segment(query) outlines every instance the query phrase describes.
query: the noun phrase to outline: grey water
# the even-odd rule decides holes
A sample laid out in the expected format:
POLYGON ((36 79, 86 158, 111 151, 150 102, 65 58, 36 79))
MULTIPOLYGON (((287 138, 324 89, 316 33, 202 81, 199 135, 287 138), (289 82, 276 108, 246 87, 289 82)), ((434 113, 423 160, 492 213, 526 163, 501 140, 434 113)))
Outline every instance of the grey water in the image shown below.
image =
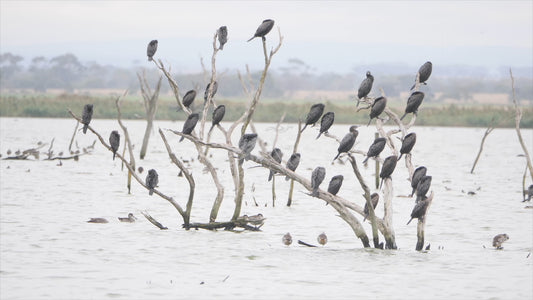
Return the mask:
MULTIPOLYGON (((425 165, 433 178, 431 190, 435 196, 427 215, 426 244, 431 243, 430 251, 416 251, 416 221, 406 226, 415 199, 404 197, 411 191, 404 159, 400 160, 393 175, 393 220, 398 250, 365 249, 336 211, 321 200, 308 196, 306 190, 296 183, 292 207, 286 206, 289 184, 283 177, 276 177, 276 203, 272 205, 271 183, 267 182, 269 171, 245 161, 246 183, 242 214, 262 213, 267 219, 260 232, 236 232, 181 229, 182 218, 167 201, 149 193, 134 181, 131 195, 126 190, 127 177, 119 159, 112 161, 112 154, 97 141, 93 150, 78 160, 47 161, 42 153, 39 160, 0 160, 0 299, 345 299, 350 298, 401 299, 532 299, 533 292, 533 209, 525 209, 521 192, 525 161, 514 129, 496 129, 489 135, 474 175, 470 173, 485 128, 413 127, 418 139, 411 156, 415 167, 425 165), (316 245, 316 237, 323 231, 329 236, 327 245, 313 248, 297 245, 297 239, 316 245), (492 237, 504 232, 510 236, 502 251, 492 248, 492 237), (147 221, 139 212, 145 210, 170 230, 161 231, 147 221), (120 223, 116 217, 125 217, 130 211, 139 219, 134 223, 120 223), (292 234, 293 244, 285 247, 280 240, 287 231, 292 234), (86 223, 92 217, 106 217, 108 224, 86 223)), ((159 190, 175 199, 184 207, 189 193, 189 185, 169 159, 157 129, 161 128, 178 158, 187 161, 196 183, 191 222, 207 222, 216 193, 214 183, 197 160, 195 149, 188 140, 178 143, 179 137, 169 132, 167 128, 181 131, 183 122, 157 121, 146 158, 140 161, 139 153, 145 126, 142 120, 125 120, 135 148, 136 164, 146 170, 139 176, 144 179, 149 168, 159 172, 159 190)), ((47 144, 39 150, 47 153, 54 138, 52 151, 66 155, 76 121, 72 119, 0 118, 0 152, 5 159, 8 148, 13 152, 35 147, 39 141, 47 144)), ((323 136, 317 141, 318 128, 304 130, 299 147, 302 157, 297 173, 307 176, 318 165, 326 167, 326 178, 320 187, 325 190, 331 177, 341 173, 345 178, 339 196, 363 206, 362 190, 348 163, 332 162, 338 147, 337 141, 323 136)), ((209 152, 226 191, 217 221, 230 220, 234 207, 234 190, 225 151, 213 149, 209 152)), ((282 124, 276 144, 288 160, 297 131, 297 124, 282 124)), ((374 139, 375 125, 360 127, 355 149, 366 152, 374 139)), ((107 139, 112 129, 121 131, 116 120, 97 120, 90 124, 107 139)), ((275 134, 275 124, 256 124, 258 132, 271 149, 275 134)), ((97 139, 93 134, 77 132, 75 149, 82 151, 97 139)), ((363 155, 355 155, 367 183, 374 190, 374 160, 366 168, 361 165, 363 155)), ((529 152, 533 153, 533 129, 522 129, 529 152)), ((341 138, 348 130, 348 125, 334 125, 329 133, 341 138)), ((216 129, 211 141, 224 142, 223 138, 216 129)), ((376 209, 378 216, 384 215, 381 201, 376 209)), ((370 224, 364 223, 367 234, 371 235, 370 224)), ((387 148, 381 158, 392 154, 387 148)), ((258 155, 261 149, 257 146, 252 153, 258 155)))

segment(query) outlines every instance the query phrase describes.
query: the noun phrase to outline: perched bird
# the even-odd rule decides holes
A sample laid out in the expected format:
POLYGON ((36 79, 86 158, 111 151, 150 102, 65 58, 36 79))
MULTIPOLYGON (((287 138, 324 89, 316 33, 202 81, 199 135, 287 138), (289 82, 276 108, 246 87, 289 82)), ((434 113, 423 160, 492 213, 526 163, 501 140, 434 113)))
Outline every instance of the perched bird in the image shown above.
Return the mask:
POLYGON ((370 92, 371 91, 374 79, 373 75, 371 75, 370 71, 367 71, 366 73, 366 77, 361 83, 358 90, 358 99, 360 99, 366 97, 370 92))
MULTIPOLYGON (((379 201, 379 194, 377 193, 373 193, 371 196, 371 203, 373 208, 375 209, 379 201)), ((364 217, 363 222, 368 218, 369 214, 369 210, 368 203, 367 204, 365 200, 364 213, 364 217)))
POLYGON ((222 26, 217 30, 217 34, 219 43, 219 50, 223 50, 224 45, 227 43, 227 34, 228 34, 226 26, 222 26))
POLYGON ((109 138, 109 142, 113 153, 113 161, 115 158, 115 156, 120 144, 120 134, 118 133, 119 132, 115 130, 113 131, 112 131, 109 138))
POLYGON ((239 149, 241 149, 242 153, 239 158, 239 163, 240 165, 244 162, 245 158, 247 161, 251 152, 254 148, 256 144, 257 138, 257 134, 253 133, 249 134, 244 134, 240 139, 238 145, 239 145, 239 149))
MULTIPOLYGON (((420 67, 418 72, 419 76, 419 80, 420 84, 424 84, 424 85, 428 84, 426 82, 429 78, 432 72, 432 63, 429 61, 428 61, 425 63, 420 67)), ((411 91, 416 85, 416 77, 415 79, 415 84, 411 87, 411 91)))
POLYGON ((291 243, 292 245, 292 235, 291 237, 290 233, 286 233, 283 237, 282 240, 283 244, 286 244, 284 245, 289 246, 291 243))
POLYGON ((332 177, 329 183, 328 190, 328 192, 334 195, 336 195, 340 189, 341 185, 342 187, 343 179, 344 179, 343 175, 337 175, 333 177, 332 177))
POLYGON ((426 197, 421 197, 421 198, 415 205, 411 213, 411 219, 408 221, 407 226, 412 220, 412 219, 416 218, 422 221, 426 213, 429 202, 426 197))
MULTIPOLYGON (((301 157, 300 153, 293 153, 287 162, 287 166, 286 164, 287 169, 288 169, 294 172, 298 166, 300 162, 300 157, 301 157)), ((290 179, 287 175, 285 179, 287 181, 290 179)))
POLYGON ((118 217, 119 221, 122 222, 127 222, 131 223, 135 222, 136 218, 137 219, 131 212, 130 214, 129 212, 128 217, 118 217))
POLYGON ((82 115, 82 124, 84 124, 83 129, 83 133, 86 134, 87 129, 90 122, 92 118, 93 112, 93 104, 85 104, 84 107, 82 115))
POLYGON ((313 170, 311 178, 311 185, 313 190, 311 195, 314 197, 318 197, 318 189, 325 177, 325 172, 326 174, 325 168, 321 167, 318 167, 313 170))
POLYGON ((259 214, 251 216, 244 215, 244 219, 249 223, 259 228, 265 223, 263 222, 267 219, 260 213, 259 214))
POLYGON ((333 160, 334 161, 338 158, 341 153, 346 153, 350 151, 353 146, 358 135, 357 127, 358 126, 354 125, 350 127, 350 131, 344 136, 339 145, 338 149, 338 153, 333 160))
POLYGON ((493 247, 496 247, 497 250, 499 250, 503 249, 502 244, 509 239, 509 236, 506 234, 497 234, 493 239, 493 247))
MULTIPOLYGON (((278 148, 274 148, 271 153, 271 156, 277 163, 281 163, 282 158, 283 154, 281 150, 278 148)), ((270 170, 268 181, 271 181, 275 172, 276 171, 270 170)))
POLYGON ((324 232, 320 234, 317 238, 318 243, 324 246, 327 242, 328 240, 326 235, 324 232))
POLYGON ((89 218, 91 219, 86 222, 90 223, 108 223, 108 221, 104 218, 89 218))
POLYGON ((156 186, 157 188, 158 182, 158 174, 155 169, 150 169, 148 172, 145 183, 149 190, 149 195, 153 195, 153 193, 156 186))
POLYGON ((364 165, 370 157, 377 157, 383 151, 386 144, 386 139, 382 137, 378 137, 380 138, 376 138, 373 143, 369 148, 368 153, 367 151, 367 156, 363 162, 364 165))
POLYGON ((373 118, 377 118, 384 110, 386 106, 387 100, 385 97, 380 97, 376 99, 375 99, 371 107, 370 116, 369 114, 370 118, 369 123, 366 125, 368 126, 372 120, 373 118))
POLYGON ((275 22, 273 21, 275 20, 267 19, 262 22, 262 23, 257 29, 253 37, 248 40, 248 42, 249 42, 256 37, 260 37, 264 40, 265 39, 265 35, 269 33, 273 27, 275 22))
POLYGON ((301 132, 303 132, 307 126, 312 124, 314 126, 315 123, 319 120, 323 113, 324 108, 324 104, 320 103, 311 106, 310 110, 306 118, 305 125, 301 132))
POLYGON ((191 104, 192 104, 195 99, 197 92, 194 90, 188 90, 184 96, 183 95, 182 103, 185 107, 189 108, 191 104))
POLYGON ((412 175, 411 182, 412 192, 410 196, 411 197, 414 195, 421 178, 425 176, 426 176, 427 168, 423 166, 419 166, 413 173, 413 177, 412 175))
POLYGON ((153 57, 157 50, 158 42, 157 40, 153 40, 151 41, 150 41, 147 47, 147 51, 148 61, 152 61, 153 59, 153 57))
POLYGON ((224 117, 225 113, 225 105, 220 105, 216 107, 217 108, 213 111, 212 118, 212 125, 209 131, 210 131, 217 125, 221 122, 224 117))
POLYGON ((533 196, 533 184, 529 186, 528 189, 527 199, 526 199, 522 202, 529 201, 530 201, 533 196))
POLYGON ((322 133, 327 132, 332 125, 334 121, 335 116, 334 112, 328 112, 322 116, 321 123, 320 131, 316 139, 318 139, 321 135, 322 133))
POLYGON ((392 174, 396 166, 397 161, 397 157, 394 155, 388 157, 384 160, 380 174, 380 178, 382 179, 380 185, 380 189, 382 185, 384 180, 384 179, 389 178, 392 174))
POLYGON ((417 91, 413 93, 412 93, 408 99, 404 115, 399 119, 402 120, 409 113, 414 113, 412 114, 417 115, 418 109, 421 104, 423 100, 425 95, 423 92, 417 91))
MULTIPOLYGON (((189 115, 183 126, 182 133, 182 134, 186 134, 190 135, 194 129, 198 121, 199 117, 198 113, 194 113, 189 115)), ((179 141, 180 143, 184 138, 184 137, 183 135, 179 141)))
MULTIPOLYGON (((216 93, 218 88, 218 84, 216 80, 215 82, 214 80, 213 85, 211 96, 210 98, 212 98, 214 97, 216 93)), ((211 86, 211 83, 207 83, 209 84, 207 85, 204 93, 204 105, 208 98, 210 86, 211 86)))
POLYGON ((427 176, 425 175, 421 177, 417 185, 416 192, 417 197, 417 201, 418 201, 418 197, 425 197, 431 185, 432 177, 433 176, 427 176))
POLYGON ((399 160, 400 160, 403 154, 407 154, 410 153, 416 142, 416 133, 413 132, 408 134, 404 137, 400 151, 400 155, 398 159, 399 160))

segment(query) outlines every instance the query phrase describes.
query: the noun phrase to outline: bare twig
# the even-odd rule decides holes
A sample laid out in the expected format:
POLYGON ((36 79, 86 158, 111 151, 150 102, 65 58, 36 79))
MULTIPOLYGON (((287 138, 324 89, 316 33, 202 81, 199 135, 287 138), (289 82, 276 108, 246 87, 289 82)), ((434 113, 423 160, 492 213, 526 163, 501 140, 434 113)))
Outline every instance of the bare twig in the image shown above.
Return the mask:
POLYGON ((476 157, 470 172, 472 175, 473 173, 478 161, 483 150, 484 143, 487 137, 494 129, 494 127, 492 123, 486 130, 482 138, 480 146, 479 151, 476 157))
MULTIPOLYGON (((130 160, 130 164, 133 170, 135 170, 135 160, 133 152, 133 148, 131 144, 131 142, 128 131, 125 125, 122 123, 121 116, 120 103, 121 97, 117 97, 116 101, 115 102, 117 110, 117 118, 118 122, 124 133, 124 136, 125 146, 126 144, 129 151, 130 160)), ((128 194, 131 193, 131 172, 129 172, 128 175, 128 181, 127 186, 128 190, 128 194)), ((122 96, 123 97, 128 93, 127 89, 122 96)))

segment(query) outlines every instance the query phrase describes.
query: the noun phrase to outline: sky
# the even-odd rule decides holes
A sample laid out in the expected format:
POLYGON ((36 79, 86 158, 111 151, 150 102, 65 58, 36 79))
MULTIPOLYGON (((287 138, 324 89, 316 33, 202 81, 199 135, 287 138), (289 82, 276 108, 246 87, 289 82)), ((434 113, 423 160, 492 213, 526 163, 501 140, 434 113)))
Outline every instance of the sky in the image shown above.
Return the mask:
POLYGON ((228 43, 216 60, 222 69, 244 69, 246 64, 259 69, 263 62, 260 39, 247 42, 263 19, 275 19, 275 28, 267 36, 268 48, 276 46, 279 40, 278 27, 284 38, 283 44, 276 58, 278 67, 286 66, 289 59, 298 58, 315 70, 322 72, 348 72, 361 65, 384 64, 418 66, 430 59, 435 65, 470 65, 490 68, 501 67, 531 67, 533 63, 533 1, 288 1, 50 1, 23 1, 0 0, 0 51, 22 55, 26 60, 39 55, 50 57, 73 52, 80 60, 124 66, 149 64, 146 60, 146 46, 151 39, 160 41, 156 57, 172 65, 174 70, 191 71, 200 68, 200 56, 208 63, 212 52, 212 39, 217 28, 223 25, 228 27, 228 43))

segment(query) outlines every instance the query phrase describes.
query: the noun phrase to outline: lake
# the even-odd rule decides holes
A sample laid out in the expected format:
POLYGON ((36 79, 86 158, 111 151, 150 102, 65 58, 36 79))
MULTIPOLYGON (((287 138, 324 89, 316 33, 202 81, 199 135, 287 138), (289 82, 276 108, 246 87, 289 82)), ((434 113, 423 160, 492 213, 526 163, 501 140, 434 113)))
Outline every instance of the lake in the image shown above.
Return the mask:
MULTIPOLYGON (((119 159, 112 161, 112 154, 97 142, 92 152, 75 160, 52 161, 38 160, 0 160, 0 299, 344 299, 348 298, 405 299, 532 299, 533 292, 533 209, 525 209, 521 192, 525 161, 514 129, 496 129, 489 135, 474 174, 469 172, 478 151, 485 128, 454 128, 412 127, 417 134, 417 142, 412 152, 414 166, 425 165, 433 178, 431 190, 436 194, 427 215, 426 244, 431 243, 431 251, 416 252, 416 220, 406 226, 415 199, 403 197, 411 191, 404 160, 399 161, 392 178, 394 189, 394 227, 398 250, 365 249, 336 211, 321 200, 308 196, 306 190, 296 183, 292 207, 285 206, 290 182, 276 177, 276 206, 272 206, 271 183, 267 181, 269 171, 245 161, 246 184, 242 214, 262 214, 267 218, 261 232, 183 230, 181 217, 169 203, 156 195, 152 196, 134 180, 131 195, 126 190, 126 174, 119 159), (494 250, 491 239, 501 232, 510 236, 502 251, 494 250), (317 245, 316 237, 323 232, 328 235, 328 244, 314 248, 298 245, 297 239, 317 245), (139 212, 145 210, 170 230, 161 231, 147 221, 139 212), (134 223, 120 223, 116 217, 125 217, 130 211, 139 219, 134 223), (292 234, 293 244, 285 247, 280 240, 287 231, 292 234), (109 219, 107 224, 86 223, 92 216, 109 219)), ((72 119, 0 118, 0 152, 5 159, 7 150, 35 148, 39 141, 48 144, 39 150, 46 153, 53 138, 53 152, 67 152, 76 121, 72 119)), ((148 169, 156 169, 159 174, 159 190, 175 199, 185 208, 189 189, 186 179, 178 176, 179 170, 170 161, 156 128, 181 130, 183 122, 157 121, 144 161, 138 157, 146 122, 137 120, 125 120, 135 148, 137 166, 144 167, 143 180, 148 169)), ((348 163, 331 162, 337 152, 338 142, 323 136, 316 140, 317 127, 308 127, 303 133, 299 151, 303 154, 297 173, 310 177, 311 170, 320 165, 326 168, 326 178, 320 187, 325 191, 332 175, 343 174, 345 179, 338 195, 364 206, 363 192, 348 163)), ((216 192, 210 177, 196 158, 195 149, 188 140, 178 143, 180 137, 164 132, 178 158, 187 160, 196 182, 191 222, 207 222, 216 192)), ((213 149, 209 152, 225 188, 225 196, 217 221, 230 220, 234 208, 233 184, 228 167, 226 151, 213 149)), ((282 124, 277 145, 289 159, 297 129, 297 124, 282 124)), ((374 137, 375 125, 360 127, 355 149, 366 152, 374 137)), ((116 121, 95 119, 90 124, 107 139, 112 130, 121 130, 116 121)), ((374 161, 370 160, 368 169, 361 166, 363 156, 355 155, 362 172, 374 193, 374 161)), ((256 124, 259 136, 269 142, 273 141, 276 124, 256 124)), ((80 150, 92 144, 96 136, 79 132, 75 138, 80 150)), ((533 129, 522 129, 522 134, 533 155, 533 129)), ((342 138, 349 125, 333 125, 330 133, 342 138)), ((222 137, 216 129, 211 141, 222 142, 222 137)), ((376 208, 378 216, 384 215, 381 201, 376 208)), ((365 231, 371 236, 370 223, 364 223, 365 231)), ((392 154, 386 148, 381 158, 392 154)), ((259 155, 258 145, 251 153, 259 155)), ((526 186, 532 183, 528 176, 526 186)))

